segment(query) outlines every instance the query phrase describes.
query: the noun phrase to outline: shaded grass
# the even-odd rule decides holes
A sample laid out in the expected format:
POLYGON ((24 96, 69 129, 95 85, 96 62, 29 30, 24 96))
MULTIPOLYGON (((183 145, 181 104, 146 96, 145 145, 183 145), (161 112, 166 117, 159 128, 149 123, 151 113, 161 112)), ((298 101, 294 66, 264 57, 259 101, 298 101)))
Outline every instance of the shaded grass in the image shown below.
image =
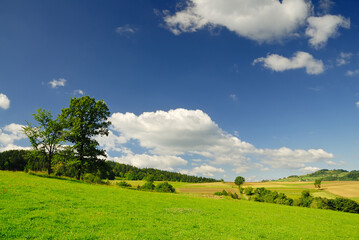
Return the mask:
POLYGON ((177 194, 154 193, 129 190, 111 186, 93 185, 48 178, 41 178, 23 173, 16 173, 0 171, 0 238, 5 239, 11 238, 20 239, 127 239, 359 239, 359 215, 339 212, 286 206, 271 204, 223 199, 195 198, 177 194))

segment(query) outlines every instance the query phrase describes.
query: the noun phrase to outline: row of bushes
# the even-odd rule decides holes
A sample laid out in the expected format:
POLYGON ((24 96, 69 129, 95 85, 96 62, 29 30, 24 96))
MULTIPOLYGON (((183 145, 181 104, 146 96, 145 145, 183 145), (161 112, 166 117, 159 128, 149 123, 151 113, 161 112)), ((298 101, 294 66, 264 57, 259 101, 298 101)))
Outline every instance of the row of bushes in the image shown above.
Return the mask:
POLYGON ((228 196, 234 199, 239 199, 239 197, 237 193, 233 193, 229 191, 228 192, 224 190, 220 191, 222 192, 215 192, 214 195, 219 196, 228 196))
POLYGON ((276 191, 271 191, 267 189, 263 188, 259 188, 253 189, 252 187, 242 188, 240 191, 249 197, 248 199, 254 201, 270 203, 280 204, 292 206, 298 206, 312 208, 323 209, 327 209, 346 212, 355 213, 359 213, 359 204, 351 199, 343 198, 330 199, 318 197, 313 197, 308 190, 304 190, 300 198, 294 200, 288 197, 283 193, 279 193, 276 191))
MULTIPOLYGON (((175 188, 170 184, 167 182, 159 183, 156 187, 153 182, 154 181, 147 181, 146 183, 141 186, 137 186, 137 189, 140 190, 148 191, 165 192, 173 193, 175 192, 175 188)), ((133 186, 125 181, 122 181, 117 183, 118 186, 128 188, 132 187, 133 186)))

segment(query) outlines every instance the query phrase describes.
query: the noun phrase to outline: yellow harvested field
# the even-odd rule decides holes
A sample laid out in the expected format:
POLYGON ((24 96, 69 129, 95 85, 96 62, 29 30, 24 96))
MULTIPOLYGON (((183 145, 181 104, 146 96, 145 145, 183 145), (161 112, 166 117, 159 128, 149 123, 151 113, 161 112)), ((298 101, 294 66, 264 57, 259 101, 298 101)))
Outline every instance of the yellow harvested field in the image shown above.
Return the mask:
MULTIPOLYGON (((216 192, 221 192, 224 188, 205 187, 194 187, 196 188, 190 187, 183 187, 185 188, 180 188, 176 189, 179 193, 183 193, 201 195, 212 195, 216 192)), ((238 194, 238 188, 225 188, 226 191, 234 193, 234 192, 238 194)))
POLYGON ((336 195, 345 197, 350 198, 359 198, 359 181, 344 181, 340 182, 325 182, 322 184, 322 188, 326 191, 336 195))

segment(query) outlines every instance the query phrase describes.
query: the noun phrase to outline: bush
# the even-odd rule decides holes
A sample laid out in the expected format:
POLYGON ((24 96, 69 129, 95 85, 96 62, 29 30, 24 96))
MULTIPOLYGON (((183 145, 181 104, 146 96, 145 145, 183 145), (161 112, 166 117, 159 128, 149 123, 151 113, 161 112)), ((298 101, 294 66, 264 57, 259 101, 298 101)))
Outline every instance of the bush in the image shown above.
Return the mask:
POLYGON ((151 191, 155 189, 155 186, 152 181, 147 181, 147 182, 139 188, 142 190, 151 191))
POLYGON ((244 194, 249 196, 253 195, 253 188, 251 187, 246 187, 248 188, 244 188, 243 193, 244 191, 244 194))
POLYGON ((239 199, 239 195, 238 197, 237 193, 230 193, 230 196, 234 199, 239 199))
POLYGON ((83 180, 84 181, 89 183, 93 183, 95 178, 95 174, 94 176, 92 173, 86 173, 85 175, 84 173, 83 180))
POLYGON ((231 193, 225 191, 225 190, 220 191, 222 192, 215 192, 214 195, 221 196, 227 196, 231 193))
POLYGON ((129 187, 132 187, 131 184, 130 184, 125 181, 120 181, 122 182, 117 182, 116 185, 120 187, 127 187, 125 188, 129 187))
POLYGON ((175 188, 167 182, 162 183, 159 184, 155 187, 155 191, 160 192, 173 192, 171 193, 175 192, 175 188))

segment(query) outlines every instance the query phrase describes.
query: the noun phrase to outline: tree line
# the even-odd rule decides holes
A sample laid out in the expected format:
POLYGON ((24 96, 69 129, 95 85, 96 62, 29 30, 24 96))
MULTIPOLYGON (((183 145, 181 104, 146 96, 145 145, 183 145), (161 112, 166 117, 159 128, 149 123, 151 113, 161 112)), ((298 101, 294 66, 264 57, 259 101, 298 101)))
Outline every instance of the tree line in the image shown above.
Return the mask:
POLYGON ((359 204, 353 200, 339 197, 334 199, 330 199, 319 197, 313 197, 308 190, 304 190, 301 195, 300 199, 294 199, 287 197, 284 193, 280 193, 263 188, 258 188, 254 189, 250 187, 240 189, 240 192, 248 197, 248 200, 260 202, 272 203, 293 206, 297 206, 310 208, 325 209, 347 212, 352 213, 359 213, 359 204))

